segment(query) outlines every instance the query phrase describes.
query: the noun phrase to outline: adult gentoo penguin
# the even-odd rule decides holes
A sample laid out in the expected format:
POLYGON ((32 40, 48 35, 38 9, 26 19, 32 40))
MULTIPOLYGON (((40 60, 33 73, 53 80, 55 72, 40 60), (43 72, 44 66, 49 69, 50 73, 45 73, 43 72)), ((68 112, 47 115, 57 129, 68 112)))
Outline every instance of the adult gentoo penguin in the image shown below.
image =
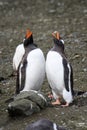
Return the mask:
POLYGON ((32 123, 28 126, 27 126, 25 130, 66 130, 66 129, 60 126, 59 126, 55 123, 47 119, 41 119, 37 121, 33 123, 32 123))
POLYGON ((17 94, 24 91, 35 90, 37 91, 40 90, 42 84, 45 76, 45 60, 42 50, 39 48, 38 48, 36 44, 34 44, 33 40, 33 36, 31 31, 29 30, 27 30, 25 37, 25 39, 23 43, 23 45, 25 52, 18 67, 17 74, 16 89, 16 94, 17 94))
POLYGON ((60 99, 61 95, 62 96, 66 103, 67 104, 61 105, 64 106, 69 106, 69 105, 73 100, 73 93, 74 95, 73 86, 73 71, 71 66, 67 60, 67 59, 64 52, 64 42, 61 38, 58 32, 56 31, 52 33, 54 44, 53 48, 48 52, 46 60, 46 73, 49 84, 52 90, 53 97, 57 100, 51 104, 55 105, 58 104, 60 105, 61 104, 60 99))

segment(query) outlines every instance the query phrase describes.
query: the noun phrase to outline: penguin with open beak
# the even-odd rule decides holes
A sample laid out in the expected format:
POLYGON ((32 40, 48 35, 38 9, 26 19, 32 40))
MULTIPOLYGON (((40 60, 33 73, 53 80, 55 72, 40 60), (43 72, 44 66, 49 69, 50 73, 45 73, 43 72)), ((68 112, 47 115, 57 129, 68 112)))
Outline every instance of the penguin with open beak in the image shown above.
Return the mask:
POLYGON ((40 90, 45 77, 45 60, 44 55, 41 49, 37 47, 37 46, 33 41, 33 35, 31 31, 27 29, 25 37, 23 44, 24 45, 20 45, 19 52, 15 55, 19 55, 21 56, 17 56, 21 59, 17 61, 19 62, 17 63, 19 63, 16 68, 17 69, 17 73, 16 88, 16 94, 17 94, 24 91, 35 90, 37 91, 40 90), (18 53, 20 52, 22 51, 22 53, 18 53), (20 50, 21 49, 23 50, 20 50))
POLYGON ((73 90, 73 72, 72 68, 65 55, 64 48, 64 42, 60 36, 60 34, 56 31, 52 33, 54 44, 53 48, 47 53, 46 62, 46 73, 49 84, 52 90, 52 93, 53 97, 56 101, 51 103, 54 105, 56 105, 69 106, 70 102, 71 104, 73 100, 74 91, 73 90), (61 95, 65 101, 65 104, 61 104, 60 99, 61 95))

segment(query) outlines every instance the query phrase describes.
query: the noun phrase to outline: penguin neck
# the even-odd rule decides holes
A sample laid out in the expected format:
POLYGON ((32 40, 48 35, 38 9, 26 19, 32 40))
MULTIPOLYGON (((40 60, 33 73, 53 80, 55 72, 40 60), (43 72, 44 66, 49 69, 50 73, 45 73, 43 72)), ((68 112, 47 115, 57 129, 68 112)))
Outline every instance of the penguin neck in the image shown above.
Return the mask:
POLYGON ((64 44, 59 41, 61 40, 53 39, 54 41, 54 45, 52 49, 50 50, 58 52, 62 57, 66 58, 66 56, 64 50, 64 44))
POLYGON ((25 48, 33 43, 33 38, 32 34, 29 38, 25 38, 24 42, 24 46, 25 48))
POLYGON ((31 35, 32 36, 27 39, 25 39, 24 43, 24 47, 26 51, 29 47, 30 50, 36 49, 34 48, 37 48, 37 45, 33 43, 33 36, 31 35))
POLYGON ((37 45, 33 43, 31 44, 27 45, 29 46, 23 47, 25 48, 25 52, 29 52, 28 53, 33 50, 37 48, 37 45))
POLYGON ((56 44, 53 46, 53 48, 54 50, 59 52, 64 53, 64 51, 61 47, 56 44))

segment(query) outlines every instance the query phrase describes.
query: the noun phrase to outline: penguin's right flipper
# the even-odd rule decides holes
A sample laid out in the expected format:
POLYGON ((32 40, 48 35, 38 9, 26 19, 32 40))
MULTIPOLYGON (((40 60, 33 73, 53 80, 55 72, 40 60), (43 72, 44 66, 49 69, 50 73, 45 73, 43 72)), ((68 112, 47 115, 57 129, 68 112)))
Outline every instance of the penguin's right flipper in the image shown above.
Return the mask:
POLYGON ((74 95, 73 82, 73 70, 71 65, 70 63, 71 74, 70 75, 70 79, 71 89, 72 95, 74 95))
POLYGON ((63 59, 63 66, 64 66, 64 83, 65 83, 65 87, 66 89, 69 92, 69 90, 71 86, 71 91, 73 96, 74 95, 74 91, 73 91, 73 69, 72 69, 72 66, 67 61, 66 59, 63 59), (69 83, 70 83, 70 84, 69 83), (70 85, 70 86, 69 85, 70 85))
POLYGON ((66 59, 63 59, 63 63, 64 71, 64 81, 66 90, 69 91, 69 81, 68 83, 69 79, 69 68, 68 68, 66 59))

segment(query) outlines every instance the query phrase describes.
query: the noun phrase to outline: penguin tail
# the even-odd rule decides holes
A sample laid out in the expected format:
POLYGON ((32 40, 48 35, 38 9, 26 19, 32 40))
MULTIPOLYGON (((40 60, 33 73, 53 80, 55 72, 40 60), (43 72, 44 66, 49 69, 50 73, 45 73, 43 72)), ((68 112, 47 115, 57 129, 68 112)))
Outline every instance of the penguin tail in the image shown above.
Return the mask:
POLYGON ((74 90, 74 95, 75 97, 78 96, 83 95, 87 92, 85 91, 80 91, 82 90, 78 91, 79 90, 74 90))

